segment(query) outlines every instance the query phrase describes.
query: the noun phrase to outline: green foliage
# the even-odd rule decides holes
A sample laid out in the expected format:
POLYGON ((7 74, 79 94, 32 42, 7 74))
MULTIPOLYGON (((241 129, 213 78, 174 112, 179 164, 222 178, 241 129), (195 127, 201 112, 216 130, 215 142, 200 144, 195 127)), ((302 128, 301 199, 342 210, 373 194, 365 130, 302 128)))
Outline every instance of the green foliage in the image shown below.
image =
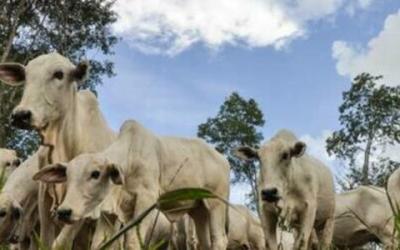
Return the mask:
POLYGON ((334 154, 338 159, 342 160, 349 165, 349 171, 347 174, 348 183, 343 187, 346 189, 352 188, 360 184, 367 185, 369 184, 382 185, 391 172, 398 167, 398 163, 384 157, 380 157, 379 153, 385 146, 394 144, 400 142, 399 134, 400 128, 400 86, 395 87, 384 85, 378 85, 376 81, 382 81, 382 76, 372 76, 367 73, 362 73, 353 80, 350 90, 343 92, 343 102, 339 108, 339 121, 342 128, 334 132, 327 140, 327 150, 330 155, 334 154), (361 155, 363 159, 361 169, 358 162, 361 155), (378 160, 372 162, 371 157, 378 160))
MULTIPOLYGON (((88 53, 97 55, 98 51, 103 55, 112 55, 112 48, 118 40, 111 32, 110 25, 116 21, 116 13, 112 10, 113 0, 75 0, 65 1, 61 0, 49 1, 25 0, 1 0, 0 5, 0 62, 13 61, 25 64, 30 60, 41 54, 56 51, 71 59, 75 63, 87 57, 88 53)), ((0 147, 10 147, 18 150, 22 156, 26 156, 37 148, 38 137, 32 132, 17 130, 9 126, 8 119, 13 108, 20 101, 22 87, 15 88, 0 84, 0 147)), ((88 88, 94 91, 96 86, 102 83, 102 77, 114 75, 112 61, 94 59, 90 61, 91 67, 90 78, 82 88, 88 88)))
POLYGON ((256 181, 257 171, 257 167, 256 163, 246 162, 241 161, 231 155, 231 151, 238 146, 246 145, 254 147, 258 147, 263 140, 263 136, 259 130, 265 123, 263 114, 255 100, 253 99, 246 100, 234 91, 225 101, 222 105, 217 115, 213 118, 208 118, 206 122, 198 126, 198 136, 204 139, 209 143, 215 145, 217 151, 226 155, 230 163, 233 176, 233 183, 246 183, 251 186, 252 191, 249 195, 251 208, 255 209, 257 202, 257 194, 258 196, 256 181))

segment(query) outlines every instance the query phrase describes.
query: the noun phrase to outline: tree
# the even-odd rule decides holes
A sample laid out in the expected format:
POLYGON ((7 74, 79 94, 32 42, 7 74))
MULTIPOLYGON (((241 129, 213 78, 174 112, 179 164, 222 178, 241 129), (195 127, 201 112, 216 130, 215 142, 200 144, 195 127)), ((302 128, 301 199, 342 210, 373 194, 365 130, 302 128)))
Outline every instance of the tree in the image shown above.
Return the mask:
POLYGON ((392 145, 400 142, 399 134, 400 128, 400 86, 394 87, 383 85, 378 85, 377 81, 382 81, 382 76, 373 76, 367 73, 363 73, 354 78, 350 90, 343 92, 343 102, 339 108, 340 115, 339 121, 342 128, 334 132, 327 140, 327 150, 329 154, 334 154, 338 159, 343 160, 349 165, 349 172, 347 173, 348 183, 343 183, 345 189, 352 188, 360 184, 365 185, 373 184, 378 185, 384 184, 388 175, 400 164, 384 156, 384 148, 388 145, 392 145))
MULTIPOLYGON (((111 32, 110 25, 116 21, 116 14, 111 8, 114 2, 109 0, 8 0, 1 0, 0 5, 0 62, 13 61, 25 64, 33 58, 41 54, 56 51, 71 59, 75 63, 87 56, 89 52, 97 53, 99 51, 104 55, 112 54, 112 48, 118 40, 111 32)), ((22 88, 10 87, 0 83, 0 147, 10 147, 18 150, 22 155, 26 155, 35 150, 38 140, 34 132, 23 131, 12 128, 9 124, 9 117, 12 110, 21 98, 22 88)), ((112 62, 105 60, 90 60, 91 67, 90 78, 82 88, 88 88, 94 91, 96 86, 102 83, 102 77, 114 75, 112 62)))
POLYGON ((241 97, 238 93, 234 92, 228 97, 220 108, 218 114, 213 118, 208 118, 206 122, 198 126, 198 136, 204 139, 209 143, 215 145, 217 151, 226 155, 230 163, 233 175, 232 183, 245 183, 249 184, 251 188, 251 192, 247 197, 251 199, 249 204, 253 209, 257 207, 258 195, 256 178, 257 174, 257 167, 256 163, 245 163, 235 158, 231 153, 233 149, 239 146, 246 145, 254 147, 258 147, 263 139, 263 137, 259 130, 265 123, 262 111, 259 108, 257 103, 252 99, 247 100, 241 97))

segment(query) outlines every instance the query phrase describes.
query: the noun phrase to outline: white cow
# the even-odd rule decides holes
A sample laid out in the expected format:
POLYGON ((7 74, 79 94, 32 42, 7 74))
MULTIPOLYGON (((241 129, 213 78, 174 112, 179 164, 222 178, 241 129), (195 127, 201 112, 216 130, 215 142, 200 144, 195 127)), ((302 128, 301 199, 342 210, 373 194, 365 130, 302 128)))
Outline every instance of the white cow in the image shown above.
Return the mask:
POLYGON ((391 202, 395 211, 395 213, 399 214, 400 212, 400 169, 398 169, 392 173, 388 180, 387 185, 387 189, 390 199, 391 202))
MULTIPOLYGON (((0 193, 0 242, 5 242, 9 240, 15 240, 15 235, 20 233, 17 230, 17 226, 20 225, 25 216, 30 216, 29 211, 31 211, 32 207, 36 206, 36 200, 34 196, 37 195, 38 187, 38 183, 31 179, 38 170, 37 154, 34 154, 25 161, 16 169, 11 173, 0 193)), ((17 235, 21 238, 17 241, 21 241, 26 240, 21 235, 17 235)), ((34 224, 32 221, 30 224, 34 224)))
POLYGON ((242 205, 234 205, 229 208, 229 222, 228 245, 228 249, 234 250, 237 249, 242 249, 265 250, 265 242, 264 233, 262 229, 261 223, 258 218, 255 217, 249 209, 242 205))
MULTIPOLYGON (((193 187, 208 189, 220 197, 227 199, 229 195, 229 164, 223 156, 199 139, 187 139, 171 137, 158 137, 134 121, 127 121, 122 127, 118 138, 111 146, 101 153, 83 154, 68 163, 52 165, 42 169, 35 177, 45 182, 66 182, 68 186, 66 196, 63 202, 57 210, 58 216, 68 222, 79 220, 84 217, 97 206, 98 206, 115 185, 121 185, 124 190, 132 196, 131 201, 126 201, 121 208, 122 213, 119 217, 126 220, 135 217, 153 204, 161 194, 178 188, 193 187)), ((178 220, 183 214, 188 213, 194 220, 201 249, 226 249, 227 245, 226 228, 227 206, 217 198, 204 200, 178 202, 171 207, 165 214, 170 221, 178 220)), ((135 230, 131 231, 127 248, 132 249, 139 249, 135 230)), ((144 234, 149 226, 150 218, 146 218, 141 224, 140 231, 144 234)))
POLYGON ((10 174, 13 171, 20 165, 21 161, 18 157, 16 151, 8 149, 2 148, 0 148, 0 172, 4 181, 10 174))
POLYGON ((259 160, 261 164, 260 177, 258 182, 262 207, 262 222, 266 239, 266 245, 272 250, 277 250, 276 232, 279 219, 285 221, 288 226, 293 227, 295 239, 294 249, 309 249, 311 235, 314 228, 317 232, 319 243, 321 249, 328 249, 331 242, 333 232, 335 199, 333 180, 330 170, 321 162, 305 153, 306 145, 298 140, 290 131, 282 130, 258 149, 254 149, 249 147, 240 147, 235 150, 235 155, 242 159, 249 160, 259 160))
MULTIPOLYGON (((36 129, 42 137, 42 144, 52 145, 53 149, 49 157, 48 162, 59 162, 68 161, 81 153, 102 151, 115 139, 115 135, 108 126, 99 108, 95 95, 89 91, 78 91, 78 85, 85 80, 89 70, 87 63, 80 63, 76 66, 66 58, 57 53, 42 55, 30 61, 26 66, 16 63, 8 63, 0 64, 0 80, 14 86, 26 83, 21 101, 12 114, 12 124, 20 128, 29 129, 36 129)), ((54 224, 50 214, 52 205, 58 206, 50 202, 61 201, 64 191, 61 186, 56 186, 56 192, 51 193, 52 198, 48 197, 47 187, 41 185, 39 193, 39 210, 40 224, 42 225, 40 235, 45 247, 53 244, 54 224)), ((79 223, 75 226, 67 226, 54 245, 55 248, 68 246, 80 227, 79 223)))
POLYGON ((392 236, 394 227, 393 214, 384 189, 372 186, 361 186, 353 190, 336 195, 335 225, 333 239, 333 244, 341 249, 354 249, 364 245, 370 242, 382 242, 386 249, 396 249, 396 242, 392 236))

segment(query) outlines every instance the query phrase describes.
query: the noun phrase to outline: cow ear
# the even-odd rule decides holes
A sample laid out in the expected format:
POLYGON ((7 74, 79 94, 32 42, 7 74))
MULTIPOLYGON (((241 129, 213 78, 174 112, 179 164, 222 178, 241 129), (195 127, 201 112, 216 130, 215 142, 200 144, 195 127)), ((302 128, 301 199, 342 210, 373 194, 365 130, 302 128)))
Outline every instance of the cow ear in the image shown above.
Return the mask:
POLYGON ((66 181, 67 179, 66 173, 67 167, 62 164, 58 163, 56 164, 50 165, 43 168, 33 176, 33 180, 38 180, 47 183, 61 183, 66 181))
POLYGON ((110 164, 107 168, 107 173, 111 180, 115 185, 122 185, 123 183, 123 179, 120 171, 115 164, 110 164))
POLYGON ((232 154, 236 157, 242 160, 254 160, 259 159, 258 153, 257 150, 251 147, 247 146, 240 146, 242 147, 237 147, 237 148, 233 150, 232 154))
POLYGON ((22 85, 25 80, 25 68, 23 65, 16 63, 2 63, 4 64, 0 64, 0 80, 11 86, 17 86, 22 85))
POLYGON ((303 156, 306 150, 306 144, 303 142, 299 141, 294 144, 290 151, 290 155, 293 157, 298 157, 296 158, 303 156))
POLYGON ((89 62, 87 61, 81 61, 83 62, 79 62, 77 66, 72 70, 71 75, 72 79, 77 82, 80 83, 84 82, 88 77, 89 73, 89 62))

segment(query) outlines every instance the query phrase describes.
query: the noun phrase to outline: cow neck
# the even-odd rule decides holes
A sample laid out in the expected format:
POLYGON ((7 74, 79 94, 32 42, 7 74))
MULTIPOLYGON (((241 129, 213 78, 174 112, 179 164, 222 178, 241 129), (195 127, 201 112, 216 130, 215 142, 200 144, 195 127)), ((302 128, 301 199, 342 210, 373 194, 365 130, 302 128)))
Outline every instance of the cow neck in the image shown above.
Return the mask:
POLYGON ((54 146, 54 150, 52 156, 52 162, 69 161, 79 154, 87 152, 97 152, 106 148, 116 137, 113 131, 108 126, 99 108, 97 100, 93 94, 90 91, 84 90, 82 91, 74 92, 72 96, 73 101, 71 106, 67 111, 65 116, 50 129, 47 137, 46 142, 54 146))
POLYGON ((25 188, 19 186, 21 185, 17 185, 10 193, 8 190, 4 190, 4 194, 5 194, 12 199, 20 204, 21 204, 30 197, 36 193, 31 191, 33 190, 28 190, 25 188))
POLYGON ((71 107, 66 110, 66 114, 62 118, 50 125, 43 133, 43 143, 54 146, 52 153, 50 162, 54 162, 67 161, 71 160, 77 154, 79 150, 79 141, 76 139, 79 138, 77 127, 77 122, 72 121, 76 121, 78 108, 77 109, 78 104, 77 93, 75 92, 70 96, 65 98, 72 98, 71 107))

